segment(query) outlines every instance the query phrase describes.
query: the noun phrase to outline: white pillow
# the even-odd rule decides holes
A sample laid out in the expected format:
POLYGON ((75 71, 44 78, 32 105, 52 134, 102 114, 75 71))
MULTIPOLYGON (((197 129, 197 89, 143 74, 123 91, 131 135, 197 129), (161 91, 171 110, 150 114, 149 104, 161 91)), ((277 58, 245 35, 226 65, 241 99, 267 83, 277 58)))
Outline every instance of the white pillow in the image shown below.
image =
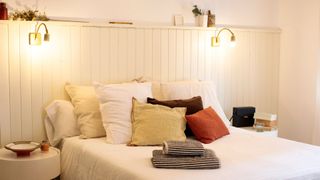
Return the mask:
POLYGON ((210 81, 187 81, 183 82, 165 82, 161 83, 161 91, 164 99, 168 100, 181 99, 186 99, 191 98, 197 96, 201 96, 202 98, 203 104, 205 108, 211 106, 217 113, 219 115, 226 125, 230 125, 230 123, 225 114, 219 102, 216 94, 215 87, 214 83, 210 81))
POLYGON ((142 102, 146 102, 148 97, 152 97, 151 83, 132 83, 114 84, 110 84, 106 85, 98 83, 94 83, 94 85, 98 98, 100 102, 100 109, 104 128, 105 128, 107 136, 107 142, 113 144, 124 144, 130 142, 132 134, 132 124, 131 120, 132 104, 132 98, 135 97, 138 101, 142 102))
POLYGON ((61 140, 66 137, 70 137, 79 135, 80 133, 79 129, 77 125, 76 118, 74 114, 74 108, 71 102, 63 100, 54 100, 51 104, 46 107, 47 116, 45 120, 45 126, 49 143, 53 146, 54 146, 58 145, 61 140))

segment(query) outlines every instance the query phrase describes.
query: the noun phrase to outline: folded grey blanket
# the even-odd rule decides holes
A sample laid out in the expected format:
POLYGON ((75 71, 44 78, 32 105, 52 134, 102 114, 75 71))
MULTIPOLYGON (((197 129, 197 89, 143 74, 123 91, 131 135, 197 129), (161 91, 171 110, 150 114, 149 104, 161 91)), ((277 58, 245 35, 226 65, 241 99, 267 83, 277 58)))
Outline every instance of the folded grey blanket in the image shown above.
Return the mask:
POLYGON ((165 141, 163 144, 163 150, 164 154, 179 156, 202 156, 204 153, 204 149, 203 145, 199 142, 194 140, 188 140, 184 141, 165 141))
POLYGON ((215 169, 220 168, 220 162, 213 151, 205 148, 203 156, 175 156, 163 154, 163 150, 154 150, 153 153, 153 157, 151 160, 154 167, 159 168, 180 169, 215 169))

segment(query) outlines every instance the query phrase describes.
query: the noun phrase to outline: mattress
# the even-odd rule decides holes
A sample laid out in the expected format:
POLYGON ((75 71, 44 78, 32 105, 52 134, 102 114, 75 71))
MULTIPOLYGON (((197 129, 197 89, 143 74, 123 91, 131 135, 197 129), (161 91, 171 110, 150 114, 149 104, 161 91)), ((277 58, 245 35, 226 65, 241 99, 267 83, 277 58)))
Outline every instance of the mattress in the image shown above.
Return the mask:
POLYGON ((245 131, 237 128, 230 128, 231 134, 204 146, 214 151, 221 161, 221 168, 210 170, 192 170, 170 169, 158 169, 153 167, 151 162, 152 150, 162 148, 157 146, 147 147, 131 147, 124 145, 117 145, 107 144, 105 138, 87 139, 81 139, 78 137, 66 138, 64 140, 61 152, 62 171, 61 178, 67 180, 100 180, 104 179, 121 180, 133 180, 137 179, 146 180, 171 179, 169 180, 208 179, 221 179, 225 180, 232 179, 258 180, 271 179, 320 179, 320 147, 310 145, 273 137, 265 137, 252 132, 245 131))

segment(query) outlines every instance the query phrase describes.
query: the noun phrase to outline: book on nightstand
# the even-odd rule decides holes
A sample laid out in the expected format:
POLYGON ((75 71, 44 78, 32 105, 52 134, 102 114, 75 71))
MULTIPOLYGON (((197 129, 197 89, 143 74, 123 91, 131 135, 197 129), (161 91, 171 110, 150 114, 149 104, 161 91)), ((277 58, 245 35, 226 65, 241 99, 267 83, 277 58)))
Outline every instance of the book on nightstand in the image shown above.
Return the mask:
POLYGON ((254 116, 255 120, 255 123, 254 128, 258 130, 258 129, 264 131, 268 131, 277 130, 277 125, 278 123, 277 116, 276 114, 262 113, 257 112, 254 116))

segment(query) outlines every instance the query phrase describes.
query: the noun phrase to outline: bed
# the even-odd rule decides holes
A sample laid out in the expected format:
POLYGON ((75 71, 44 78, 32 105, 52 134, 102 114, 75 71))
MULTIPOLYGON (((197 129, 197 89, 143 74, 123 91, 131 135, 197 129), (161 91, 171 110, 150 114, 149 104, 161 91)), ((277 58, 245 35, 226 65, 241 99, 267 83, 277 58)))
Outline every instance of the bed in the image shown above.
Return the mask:
POLYGON ((247 180, 270 179, 320 179, 320 147, 305 144, 274 137, 266 137, 250 132, 241 129, 230 127, 230 135, 224 137, 204 146, 213 150, 220 159, 222 168, 213 170, 186 170, 158 169, 153 167, 150 160, 152 156, 152 150, 162 148, 157 146, 141 147, 130 147, 123 144, 117 145, 107 144, 104 138, 82 139, 78 137, 64 138, 61 149, 62 179, 97 180, 103 179, 124 180, 128 179, 132 180, 139 179, 144 180, 155 179, 173 179, 196 179, 243 179, 247 180))

